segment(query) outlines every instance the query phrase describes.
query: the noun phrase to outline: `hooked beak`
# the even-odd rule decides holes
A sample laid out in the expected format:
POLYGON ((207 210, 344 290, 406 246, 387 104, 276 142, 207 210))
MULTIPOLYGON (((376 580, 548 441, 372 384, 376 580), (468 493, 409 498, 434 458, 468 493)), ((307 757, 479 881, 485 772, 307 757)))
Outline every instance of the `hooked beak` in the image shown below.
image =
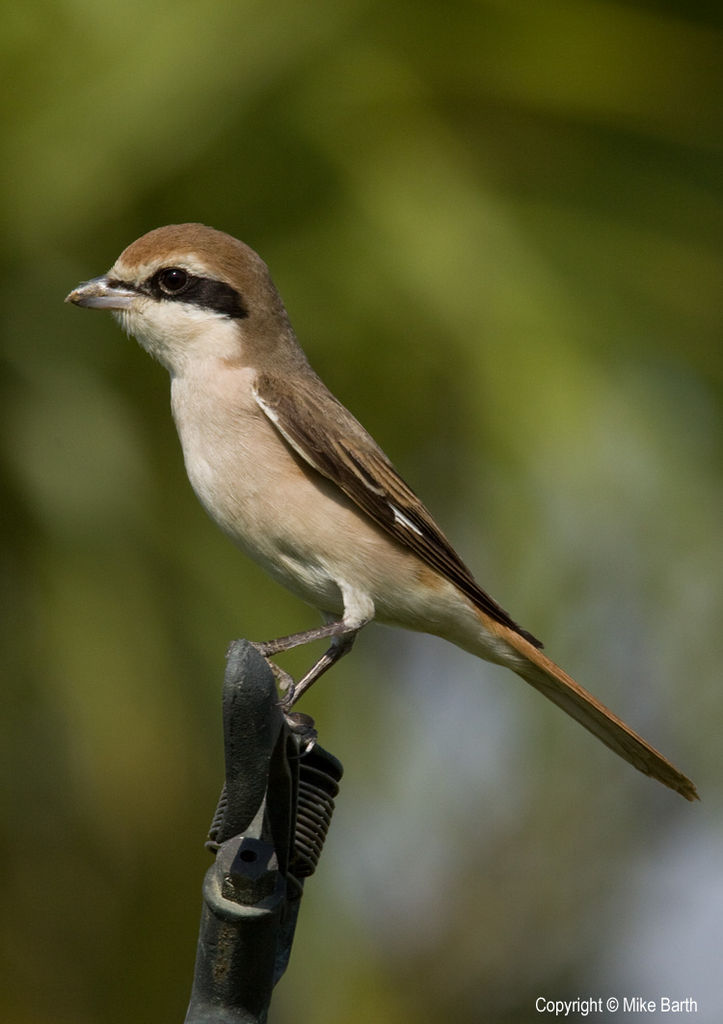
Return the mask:
POLYGON ((107 276, 101 276, 82 283, 66 297, 65 301, 82 307, 115 310, 124 310, 130 308, 133 302, 137 297, 137 293, 120 283, 110 281, 107 276))

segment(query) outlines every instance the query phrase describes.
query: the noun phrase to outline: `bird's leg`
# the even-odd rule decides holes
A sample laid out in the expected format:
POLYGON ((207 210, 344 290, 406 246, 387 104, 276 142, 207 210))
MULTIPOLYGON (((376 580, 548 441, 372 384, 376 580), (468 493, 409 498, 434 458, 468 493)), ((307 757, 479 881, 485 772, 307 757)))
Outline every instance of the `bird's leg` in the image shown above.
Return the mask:
POLYGON ((282 706, 288 711, 311 686, 318 679, 337 661, 351 650, 357 635, 362 627, 358 626, 349 627, 342 622, 331 624, 344 627, 345 632, 333 634, 331 644, 327 650, 298 682, 288 688, 282 702, 282 706))
POLYGON ((316 640, 328 637, 336 637, 349 631, 350 627, 342 620, 335 620, 330 622, 326 622, 323 626, 296 633, 273 640, 262 642, 253 642, 252 646, 265 658, 294 648, 316 640))
POLYGON ((350 651, 357 634, 365 623, 361 622, 348 623, 342 619, 326 622, 323 626, 265 642, 254 642, 253 646, 268 662, 284 694, 282 703, 284 708, 288 710, 316 680, 344 655, 350 651), (270 660, 271 656, 324 637, 332 637, 331 644, 327 650, 301 679, 295 684, 290 674, 281 669, 270 660))

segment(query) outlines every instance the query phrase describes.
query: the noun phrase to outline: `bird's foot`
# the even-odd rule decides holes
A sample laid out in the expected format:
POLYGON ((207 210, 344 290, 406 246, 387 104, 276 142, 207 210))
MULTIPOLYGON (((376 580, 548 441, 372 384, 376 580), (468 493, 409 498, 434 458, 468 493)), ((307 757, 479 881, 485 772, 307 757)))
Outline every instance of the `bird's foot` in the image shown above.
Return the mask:
POLYGON ((279 703, 288 727, 298 743, 299 751, 302 756, 310 751, 318 740, 314 720, 311 716, 300 712, 292 712, 291 708, 294 703, 297 686, 292 676, 270 659, 271 653, 276 653, 276 646, 275 642, 266 643, 262 642, 251 642, 253 647, 264 657, 274 676, 281 695, 279 703))
POLYGON ((313 718, 306 714, 298 712, 287 712, 285 714, 285 719, 288 727, 295 739, 299 747, 299 754, 302 756, 308 753, 315 745, 317 741, 318 735, 313 718))
POLYGON ((273 645, 262 642, 251 642, 251 646, 265 659, 273 674, 283 698, 282 703, 284 707, 290 707, 293 702, 293 697, 295 686, 294 680, 290 673, 287 672, 270 659, 270 654, 275 652, 268 649, 273 645))
POLYGON ((249 641, 252 647, 263 657, 267 660, 269 659, 271 655, 278 653, 280 649, 276 641, 249 641))

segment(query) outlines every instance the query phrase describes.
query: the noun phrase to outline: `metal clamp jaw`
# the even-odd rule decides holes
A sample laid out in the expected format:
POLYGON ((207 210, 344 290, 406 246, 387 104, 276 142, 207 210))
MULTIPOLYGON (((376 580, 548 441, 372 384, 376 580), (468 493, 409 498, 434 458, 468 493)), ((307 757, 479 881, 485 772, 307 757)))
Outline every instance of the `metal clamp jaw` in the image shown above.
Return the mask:
POLYGON ((207 872, 203 888, 203 905, 193 987, 185 1024, 264 1024, 273 989, 288 964, 305 878, 315 871, 331 817, 343 767, 334 757, 316 745, 311 747, 291 726, 280 708, 273 675, 268 665, 248 641, 240 640, 230 646, 223 692, 223 709, 226 780, 206 845, 216 852, 215 862, 207 872))

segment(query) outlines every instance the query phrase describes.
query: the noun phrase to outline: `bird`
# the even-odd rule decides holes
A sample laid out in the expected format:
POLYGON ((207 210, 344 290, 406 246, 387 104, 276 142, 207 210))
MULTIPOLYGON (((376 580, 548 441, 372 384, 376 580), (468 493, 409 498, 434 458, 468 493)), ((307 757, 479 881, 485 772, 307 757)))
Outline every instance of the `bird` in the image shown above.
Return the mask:
POLYGON ((169 372, 172 410, 190 483, 205 510, 227 536, 280 583, 321 613, 322 626, 254 645, 278 672, 284 710, 289 710, 323 673, 350 651, 358 632, 372 620, 438 636, 482 659, 509 668, 642 773, 649 775, 691 801, 699 799, 694 783, 543 653, 541 641, 520 626, 479 584, 414 491, 406 484, 380 446, 319 378, 300 345, 266 263, 250 246, 226 233, 196 222, 155 227, 125 248, 107 273, 78 285, 64 300, 81 307, 110 310, 123 329, 169 372), (327 637, 328 648, 296 683, 270 660, 279 652, 327 637))

